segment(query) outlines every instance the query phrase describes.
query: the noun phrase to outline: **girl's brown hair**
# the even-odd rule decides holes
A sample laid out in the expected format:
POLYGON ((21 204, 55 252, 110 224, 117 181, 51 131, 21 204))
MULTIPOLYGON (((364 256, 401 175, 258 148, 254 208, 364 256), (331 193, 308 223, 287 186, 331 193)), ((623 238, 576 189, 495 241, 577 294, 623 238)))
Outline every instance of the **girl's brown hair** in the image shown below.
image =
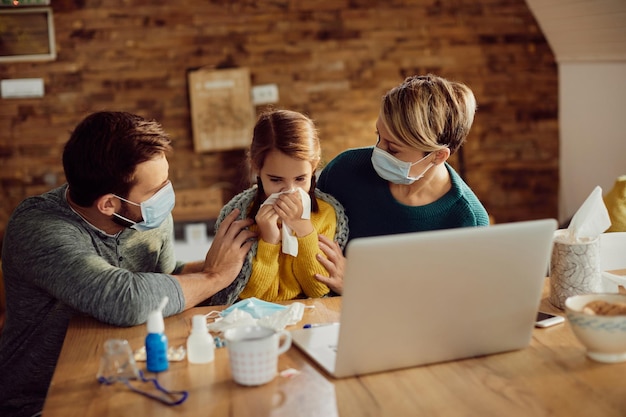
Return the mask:
MULTIPOLYGON (((313 172, 309 194, 311 198, 311 210, 316 213, 318 208, 315 196, 316 180, 315 172, 321 159, 321 148, 317 130, 312 120, 303 114, 288 110, 273 110, 261 114, 254 128, 252 142, 248 153, 248 157, 251 169, 258 173, 263 167, 267 155, 272 151, 277 150, 290 157, 310 162, 312 166, 313 172)), ((250 217, 254 217, 258 211, 265 198, 265 194, 262 183, 257 176, 258 190, 249 214, 250 217)))

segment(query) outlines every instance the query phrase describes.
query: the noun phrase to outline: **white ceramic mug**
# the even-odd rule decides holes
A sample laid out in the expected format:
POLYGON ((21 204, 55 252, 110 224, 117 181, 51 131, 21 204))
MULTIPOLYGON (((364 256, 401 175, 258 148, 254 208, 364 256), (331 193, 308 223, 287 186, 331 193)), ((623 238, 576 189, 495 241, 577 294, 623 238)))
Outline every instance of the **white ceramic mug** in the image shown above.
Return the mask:
POLYGON ((277 360, 279 355, 285 352, 290 348, 292 339, 290 333, 285 330, 277 331, 266 327, 253 325, 237 327, 226 330, 224 334, 229 354, 229 358, 232 375, 234 380, 241 385, 252 386, 264 384, 273 380, 277 373, 277 360))

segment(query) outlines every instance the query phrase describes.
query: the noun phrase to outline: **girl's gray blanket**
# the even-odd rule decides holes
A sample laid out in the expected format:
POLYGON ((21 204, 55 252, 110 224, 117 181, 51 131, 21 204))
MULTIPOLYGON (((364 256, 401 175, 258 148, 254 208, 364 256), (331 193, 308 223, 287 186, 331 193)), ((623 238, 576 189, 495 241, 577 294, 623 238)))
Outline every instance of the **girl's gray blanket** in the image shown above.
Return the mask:
MULTIPOLYGON (((258 243, 254 242, 250 250, 247 255, 242 268, 235 280, 227 287, 214 295, 203 303, 203 305, 229 305, 238 300, 238 296, 246 285, 250 277, 252 269, 252 263, 257 251, 258 243)), ((348 236, 348 220, 342 205, 332 196, 317 189, 315 191, 316 197, 332 205, 335 211, 337 220, 335 239, 343 250, 347 244, 348 236)), ((249 208, 257 192, 256 185, 239 194, 223 207, 217 220, 215 226, 216 231, 226 215, 236 208, 240 209, 239 219, 245 219, 249 208)))

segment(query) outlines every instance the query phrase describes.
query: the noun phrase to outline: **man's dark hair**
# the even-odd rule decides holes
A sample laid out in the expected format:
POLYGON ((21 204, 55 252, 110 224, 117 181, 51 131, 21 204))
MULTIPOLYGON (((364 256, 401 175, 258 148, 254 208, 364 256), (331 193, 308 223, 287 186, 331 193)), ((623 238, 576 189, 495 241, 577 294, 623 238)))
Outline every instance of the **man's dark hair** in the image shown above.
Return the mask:
POLYGON ((151 159, 160 154, 171 151, 171 140, 158 122, 144 119, 140 116, 125 112, 115 112, 104 111, 91 114, 78 124, 64 148, 63 157, 63 164, 71 199, 77 204, 84 207, 90 206, 98 198, 110 192, 125 198, 134 184, 134 175, 137 165, 151 159))

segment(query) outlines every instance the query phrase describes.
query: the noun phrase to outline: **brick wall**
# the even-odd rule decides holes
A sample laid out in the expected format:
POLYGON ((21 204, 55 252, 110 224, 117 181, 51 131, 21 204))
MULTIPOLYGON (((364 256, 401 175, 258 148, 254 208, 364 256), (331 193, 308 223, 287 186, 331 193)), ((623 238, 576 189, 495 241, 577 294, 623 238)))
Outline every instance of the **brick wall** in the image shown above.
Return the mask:
MULTIPOLYGON (((0 78, 44 78, 46 94, 43 99, 0 99, 0 236, 12 211, 20 200, 62 183, 61 149, 74 125, 90 112, 104 109, 129 111, 159 120, 174 138, 175 153, 171 159, 171 179, 177 189, 207 188, 219 183, 228 198, 247 185, 242 175, 243 151, 196 153, 193 149, 186 71, 202 67, 250 67, 253 85, 273 83, 279 86, 280 102, 275 106, 305 112, 315 120, 321 133, 325 161, 347 148, 375 144, 374 125, 381 95, 409 75, 429 72, 467 83, 475 92, 479 106, 474 126, 464 150, 462 174, 498 222, 557 216, 558 165, 557 70, 554 57, 524 0, 226 0, 197 1, 55 0, 53 4, 58 59, 45 63, 13 63, 0 65, 0 78)), ((460 169, 458 157, 451 162, 460 169)))

